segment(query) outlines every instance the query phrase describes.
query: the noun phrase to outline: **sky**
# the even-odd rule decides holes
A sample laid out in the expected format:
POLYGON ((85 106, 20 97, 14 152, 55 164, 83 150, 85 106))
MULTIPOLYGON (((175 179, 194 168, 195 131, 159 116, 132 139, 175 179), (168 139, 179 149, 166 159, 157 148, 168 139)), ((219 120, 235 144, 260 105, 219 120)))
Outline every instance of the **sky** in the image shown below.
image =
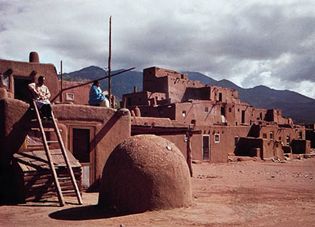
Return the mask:
POLYGON ((203 73, 217 80, 227 79, 245 88, 263 85, 282 90, 289 89, 310 97, 315 98, 315 0, 309 0, 208 0, 132 0, 26 0, 0 0, 0 58, 21 61, 28 61, 28 52, 35 51, 39 52, 41 62, 54 64, 59 72, 62 59, 64 72, 72 72, 93 65, 107 69, 109 17, 112 16, 112 69, 135 67, 138 72, 147 67, 156 66, 179 71, 195 71, 203 73))

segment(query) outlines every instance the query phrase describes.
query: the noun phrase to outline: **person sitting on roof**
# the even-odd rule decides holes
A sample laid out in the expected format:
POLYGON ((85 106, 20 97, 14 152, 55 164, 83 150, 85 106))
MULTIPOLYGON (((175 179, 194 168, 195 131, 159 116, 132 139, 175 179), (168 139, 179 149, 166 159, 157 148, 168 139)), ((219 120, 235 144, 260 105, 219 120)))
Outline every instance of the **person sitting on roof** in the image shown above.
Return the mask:
POLYGON ((93 106, 98 106, 109 107, 109 102, 105 95, 106 90, 103 93, 100 87, 99 81, 94 81, 89 93, 89 104, 93 106))
POLYGON ((37 106, 41 113, 42 117, 50 118, 52 117, 51 112, 51 107, 49 99, 51 96, 50 92, 48 88, 45 84, 45 77, 43 76, 39 76, 38 78, 38 82, 36 83, 34 82, 29 84, 28 87, 31 92, 37 106))

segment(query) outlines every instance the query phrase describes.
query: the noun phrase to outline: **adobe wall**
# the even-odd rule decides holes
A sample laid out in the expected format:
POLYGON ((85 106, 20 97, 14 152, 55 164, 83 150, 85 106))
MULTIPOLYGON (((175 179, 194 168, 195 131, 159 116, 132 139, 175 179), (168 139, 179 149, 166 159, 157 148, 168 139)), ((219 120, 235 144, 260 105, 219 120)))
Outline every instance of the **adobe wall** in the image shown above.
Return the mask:
MULTIPOLYGON (((184 101, 185 92, 188 98, 190 95, 186 93, 190 91, 188 90, 192 88, 198 89, 196 88, 200 88, 204 89, 204 85, 201 83, 202 82, 189 80, 186 78, 183 79, 179 77, 167 77, 168 81, 168 91, 167 93, 171 103, 181 102, 184 101)), ((207 93, 210 89, 206 89, 207 93)), ((208 96, 208 94, 205 95, 208 96)))
POLYGON ((57 76, 57 72, 53 64, 32 63, 4 60, 0 60, 0 70, 4 75, 9 77, 9 86, 8 88, 10 92, 15 93, 14 88, 14 78, 21 78, 28 79, 31 83, 35 78, 36 82, 39 76, 44 75, 46 79, 46 83, 50 90, 52 97, 56 96, 58 94, 59 88, 58 80, 57 76))
POLYGON ((261 121, 265 120, 265 117, 267 113, 267 109, 259 108, 254 107, 253 109, 252 107, 252 115, 251 120, 254 121, 261 121))
POLYGON ((209 161, 214 163, 219 162, 228 162, 228 155, 234 153, 235 149, 237 143, 239 138, 247 136, 250 128, 249 126, 233 126, 229 127, 223 126, 200 126, 195 129, 201 129, 202 133, 198 142, 199 143, 198 147, 199 151, 198 151, 200 159, 198 160, 202 160, 202 136, 210 136, 210 159, 209 161), (215 141, 215 136, 219 136, 219 141, 215 141))
MULTIPOLYGON (((63 92, 62 93, 62 102, 65 103, 82 104, 86 105, 88 104, 89 96, 89 92, 92 85, 93 84, 90 84, 76 88, 70 89, 63 92)), ((83 83, 81 82, 71 81, 67 81, 63 80, 62 85, 62 87, 63 89, 81 84, 83 83)), ((56 101, 59 101, 60 99, 61 98, 57 98, 56 101)), ((61 83, 60 80, 59 83, 61 83)))
POLYGON ((72 136, 71 129, 76 128, 88 128, 93 133, 91 143, 92 160, 95 164, 95 172, 93 173, 96 181, 100 179, 105 162, 112 151, 119 143, 131 135, 131 126, 130 113, 127 109, 116 110, 109 108, 94 107, 81 105, 74 105, 60 104, 54 106, 54 112, 59 122, 63 124, 67 127, 69 136, 67 145, 73 153, 71 144, 68 143, 72 141, 72 136))
MULTIPOLYGON (((31 119, 35 119, 35 113, 29 110, 29 104, 22 101, 10 98, 0 99, 0 164, 0 168, 7 169, 11 161, 13 154, 19 151, 23 147, 25 142, 26 136, 31 130, 31 128, 38 128, 37 122, 31 122, 31 119)), ((58 125, 62 130, 61 134, 64 141, 67 142, 67 133, 66 129, 64 125, 58 122, 58 125)), ((47 136, 51 136, 51 138, 54 138, 54 135, 50 135, 53 133, 47 133, 47 136)), ((32 132, 32 134, 36 134, 39 136, 41 136, 39 132, 32 132)))
POLYGON ((260 133, 259 137, 269 140, 275 140, 279 141, 283 145, 290 145, 292 140, 295 139, 305 139, 305 128, 303 127, 297 127, 293 128, 289 127, 279 127, 279 126, 275 124, 273 125, 269 125, 261 126, 260 133))
POLYGON ((211 86, 211 95, 210 100, 215 101, 226 103, 235 103, 239 104, 240 103, 239 94, 235 89, 228 88, 215 86, 211 86))
POLYGON ((292 119, 283 117, 282 115, 282 111, 278 109, 268 109, 266 115, 265 119, 266 121, 275 122, 279 124, 285 124, 283 125, 289 124, 293 124, 292 119))
POLYGON ((151 67, 143 70, 143 91, 158 92, 167 93, 168 91, 168 81, 166 76, 172 73, 171 71, 167 72, 162 70, 160 71, 159 69, 155 67, 151 67))
POLYGON ((24 142, 26 134, 30 127, 27 123, 30 122, 31 116, 30 112, 28 111, 29 105, 22 101, 10 98, 0 99, 0 149, 1 147, 0 154, 0 158, 1 166, 6 166, 12 158, 12 155, 18 151, 24 142))
POLYGON ((176 112, 175 120, 182 123, 190 124, 194 121, 196 125, 209 125, 214 123, 218 123, 218 124, 222 123, 222 119, 220 113, 221 109, 220 105, 217 105, 211 101, 191 101, 193 102, 177 103, 175 104, 176 112))

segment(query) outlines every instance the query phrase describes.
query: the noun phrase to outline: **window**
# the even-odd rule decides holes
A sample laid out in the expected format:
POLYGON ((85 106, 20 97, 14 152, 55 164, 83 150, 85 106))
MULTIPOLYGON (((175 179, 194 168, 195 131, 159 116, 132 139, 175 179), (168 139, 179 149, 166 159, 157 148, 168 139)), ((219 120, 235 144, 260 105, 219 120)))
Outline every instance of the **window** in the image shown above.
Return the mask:
POLYGON ((204 135, 203 138, 202 143, 203 141, 202 146, 203 161, 204 160, 209 160, 210 158, 210 145, 209 141, 210 137, 209 135, 204 135))
POLYGON ((267 134, 265 133, 263 133, 263 138, 266 139, 267 139, 267 134))
POLYGON ((66 93, 65 97, 66 101, 74 101, 74 94, 72 93, 66 93))
POLYGON ((270 139, 271 140, 275 139, 274 138, 274 136, 273 132, 271 132, 269 133, 270 139))
POLYGON ((220 134, 219 133, 215 133, 214 136, 214 143, 220 143, 220 134))
POLYGON ((209 108, 207 107, 205 107, 205 112, 208 112, 209 110, 209 108))
POLYGON ((232 108, 227 109, 230 111, 228 112, 232 112, 232 108))
POLYGON ((182 111, 182 115, 185 119, 186 115, 186 111, 182 111))

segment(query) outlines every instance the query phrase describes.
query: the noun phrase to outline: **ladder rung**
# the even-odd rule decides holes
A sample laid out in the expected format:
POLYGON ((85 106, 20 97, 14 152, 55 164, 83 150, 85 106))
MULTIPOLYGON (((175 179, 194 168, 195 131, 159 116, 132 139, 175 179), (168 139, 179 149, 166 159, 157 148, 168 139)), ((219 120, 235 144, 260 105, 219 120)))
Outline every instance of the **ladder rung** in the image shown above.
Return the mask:
MULTIPOLYGON (((46 128, 48 127, 44 128, 43 127, 44 131, 48 132, 52 132, 55 131, 54 128, 46 128)), ((31 128, 32 131, 40 131, 40 128, 31 128)), ((62 129, 59 129, 59 132, 62 132, 62 129)))
POLYGON ((46 142, 51 144, 54 143, 59 143, 59 141, 48 141, 46 142))

